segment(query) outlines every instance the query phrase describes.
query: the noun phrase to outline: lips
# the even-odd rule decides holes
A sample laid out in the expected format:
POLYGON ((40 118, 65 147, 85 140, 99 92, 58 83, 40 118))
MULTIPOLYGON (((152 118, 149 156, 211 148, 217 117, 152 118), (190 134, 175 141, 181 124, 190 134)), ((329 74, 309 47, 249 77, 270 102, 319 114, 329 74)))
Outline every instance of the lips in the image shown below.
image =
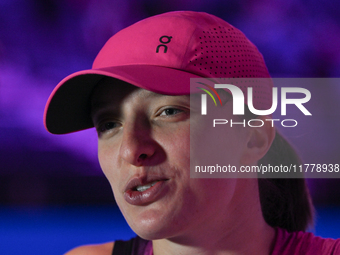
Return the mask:
POLYGON ((157 176, 150 176, 144 177, 134 178, 129 181, 124 192, 124 198, 129 204, 134 205, 147 205, 156 201, 162 197, 166 192, 167 188, 167 184, 169 179, 157 176))

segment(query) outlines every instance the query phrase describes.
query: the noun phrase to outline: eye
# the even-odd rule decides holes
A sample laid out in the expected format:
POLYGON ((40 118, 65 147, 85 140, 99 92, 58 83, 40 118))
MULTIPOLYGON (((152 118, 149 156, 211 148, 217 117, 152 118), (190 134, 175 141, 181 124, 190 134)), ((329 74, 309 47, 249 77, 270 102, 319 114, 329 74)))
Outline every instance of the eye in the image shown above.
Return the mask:
POLYGON ((107 121, 109 122, 106 122, 102 124, 100 124, 97 128, 98 135, 99 134, 103 134, 112 130, 119 127, 121 125, 117 122, 111 121, 107 121))
POLYGON ((169 116, 178 114, 182 112, 183 112, 183 110, 175 108, 168 108, 164 110, 160 113, 160 116, 169 116))

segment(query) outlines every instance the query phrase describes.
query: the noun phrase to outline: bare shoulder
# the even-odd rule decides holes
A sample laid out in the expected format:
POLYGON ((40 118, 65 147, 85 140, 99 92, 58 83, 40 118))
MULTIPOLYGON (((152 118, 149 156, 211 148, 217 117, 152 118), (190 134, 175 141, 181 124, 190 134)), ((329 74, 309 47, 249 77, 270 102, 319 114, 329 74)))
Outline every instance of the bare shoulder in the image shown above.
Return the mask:
POLYGON ((77 247, 71 250, 64 255, 111 255, 114 246, 114 242, 110 242, 108 243, 92 245, 86 245, 77 247))

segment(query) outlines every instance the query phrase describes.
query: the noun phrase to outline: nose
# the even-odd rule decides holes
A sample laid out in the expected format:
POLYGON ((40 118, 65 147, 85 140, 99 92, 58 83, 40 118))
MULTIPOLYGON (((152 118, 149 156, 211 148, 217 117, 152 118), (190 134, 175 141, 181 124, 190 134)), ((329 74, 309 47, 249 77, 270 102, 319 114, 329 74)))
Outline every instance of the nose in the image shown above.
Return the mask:
POLYGON ((151 133, 151 128, 150 124, 145 121, 139 119, 132 122, 128 122, 124 123, 123 130, 123 134, 119 152, 120 157, 125 161, 130 164, 136 166, 150 165, 152 160, 152 159, 156 157, 156 153, 159 146, 156 141, 152 138, 151 133))

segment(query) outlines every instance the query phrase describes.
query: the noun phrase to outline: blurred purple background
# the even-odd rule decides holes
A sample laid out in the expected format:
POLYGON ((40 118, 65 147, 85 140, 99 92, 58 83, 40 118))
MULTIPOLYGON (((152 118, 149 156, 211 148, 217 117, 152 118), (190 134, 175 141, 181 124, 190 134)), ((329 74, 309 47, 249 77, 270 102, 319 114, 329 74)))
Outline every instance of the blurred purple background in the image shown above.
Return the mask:
MULTIPOLYGON (((340 77, 340 0, 280 0, 276 1, 262 0, 213 0, 207 1, 175 0, 169 1, 139 0, 0 0, 0 241, 0 254, 60 254, 77 245, 92 242, 104 242, 120 238, 128 238, 134 235, 127 226, 115 205, 111 190, 98 165, 96 153, 96 135, 94 129, 69 135, 51 135, 43 128, 43 112, 48 96, 59 81, 75 71, 90 68, 97 53, 109 37, 121 29, 141 19, 167 11, 180 10, 204 11, 219 16, 244 32, 259 48, 273 77, 340 77)), ((340 163, 340 136, 339 105, 340 86, 321 88, 312 94, 312 100, 307 107, 316 115, 295 129, 283 130, 284 134, 296 145, 307 164, 312 160, 316 163, 340 163)), ((316 233, 324 237, 339 237, 340 179, 314 179, 308 181, 317 210, 316 233)))
MULTIPOLYGON (((44 106, 51 91, 61 79, 75 71, 90 68, 97 53, 109 37, 121 29, 139 20, 149 16, 172 10, 187 10, 204 11, 221 17, 244 32, 258 47, 263 54, 271 74, 275 77, 340 77, 340 0, 281 0, 277 1, 223 0, 198 1, 180 0, 167 1, 145 0, 33 0, 0 0, 0 173, 0 204, 5 205, 31 205, 110 204, 114 203, 109 185, 101 173, 96 156, 96 136, 94 129, 70 135, 51 135, 45 131, 42 120, 44 106)), ((325 115, 324 126, 319 126, 320 133, 311 140, 300 133, 287 134, 293 142, 295 136, 300 151, 307 157, 311 152, 320 157, 321 164, 324 156, 334 163, 340 163, 339 136, 339 119, 329 124, 325 115)), ((315 204, 340 205, 339 180, 309 180, 315 204)), ((311 95, 317 98, 314 108, 337 112, 340 93, 340 88, 333 87, 331 91, 323 91, 318 95, 311 95), (334 103, 329 103, 331 97, 334 103)))

